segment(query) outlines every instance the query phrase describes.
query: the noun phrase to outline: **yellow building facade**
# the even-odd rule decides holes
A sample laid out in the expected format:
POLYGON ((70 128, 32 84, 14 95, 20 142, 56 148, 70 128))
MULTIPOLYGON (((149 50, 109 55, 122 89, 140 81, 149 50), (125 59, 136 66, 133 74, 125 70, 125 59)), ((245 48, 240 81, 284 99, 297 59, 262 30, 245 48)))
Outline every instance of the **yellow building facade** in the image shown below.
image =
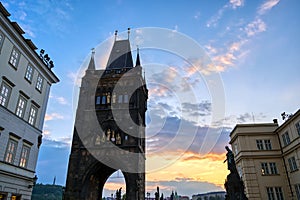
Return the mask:
POLYGON ((300 200, 300 174, 299 170, 300 162, 300 109, 293 115, 287 116, 287 120, 281 125, 279 126, 276 119, 272 123, 250 124, 237 124, 230 134, 230 142, 235 158, 237 168, 245 186, 245 192, 249 200, 259 199, 280 200, 300 200))

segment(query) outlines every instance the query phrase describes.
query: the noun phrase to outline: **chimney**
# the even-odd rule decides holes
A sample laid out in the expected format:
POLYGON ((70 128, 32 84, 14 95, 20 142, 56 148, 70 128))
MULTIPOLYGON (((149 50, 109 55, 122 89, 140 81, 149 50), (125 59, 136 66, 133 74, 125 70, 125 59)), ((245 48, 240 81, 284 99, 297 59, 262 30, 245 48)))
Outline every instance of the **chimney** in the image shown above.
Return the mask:
POLYGON ((278 124, 278 120, 277 119, 273 119, 273 123, 278 124))

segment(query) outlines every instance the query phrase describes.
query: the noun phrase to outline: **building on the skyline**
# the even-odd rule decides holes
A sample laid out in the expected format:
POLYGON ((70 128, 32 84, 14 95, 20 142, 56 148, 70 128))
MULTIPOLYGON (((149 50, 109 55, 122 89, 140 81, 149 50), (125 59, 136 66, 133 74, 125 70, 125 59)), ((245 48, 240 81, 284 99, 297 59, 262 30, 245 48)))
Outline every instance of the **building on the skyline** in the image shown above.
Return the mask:
POLYGON ((278 126, 278 122, 275 118, 272 123, 248 124, 237 124, 230 134, 230 143, 232 147, 238 171, 245 185, 245 193, 249 199, 267 199, 272 200, 295 199, 300 200, 300 170, 299 172, 300 162, 300 109, 293 115, 289 115, 286 120, 282 125, 278 126))
POLYGON ((226 192, 224 191, 217 191, 215 192, 202 193, 200 194, 194 195, 192 196, 192 200, 208 200, 212 199, 219 200, 225 200, 225 198, 226 192))
POLYGON ((17 200, 31 200, 32 187, 36 179, 35 172, 39 149, 42 141, 42 133, 48 98, 51 85, 60 81, 52 71, 53 64, 48 55, 40 55, 36 53, 37 48, 32 41, 23 37, 24 32, 18 24, 9 20, 10 13, 4 7, 0 2, 0 200, 6 199, 17 200))
POLYGON ((129 38, 125 40, 117 40, 117 31, 114 43, 105 69, 96 69, 95 60, 93 50, 89 64, 82 79, 75 122, 71 151, 68 168, 65 195, 65 200, 80 200, 101 199, 104 185, 108 178, 115 172, 119 170, 123 173, 126 184, 126 199, 145 199, 145 113, 147 109, 147 104, 148 92, 143 74, 138 50, 135 65, 133 61, 129 38))

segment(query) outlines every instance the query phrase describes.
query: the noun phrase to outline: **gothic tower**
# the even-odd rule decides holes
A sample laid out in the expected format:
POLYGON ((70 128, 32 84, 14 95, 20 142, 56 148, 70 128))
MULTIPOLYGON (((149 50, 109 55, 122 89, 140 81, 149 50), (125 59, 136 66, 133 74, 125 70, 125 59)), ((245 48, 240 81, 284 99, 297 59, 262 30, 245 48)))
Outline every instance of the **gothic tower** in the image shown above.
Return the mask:
POLYGON ((124 176, 126 184, 126 199, 131 200, 145 200, 145 113, 147 109, 147 103, 148 93, 140 62, 139 51, 137 50, 136 63, 134 67, 131 51, 129 39, 125 40, 115 40, 105 70, 96 70, 95 63, 94 52, 93 51, 88 67, 82 80, 79 97, 73 136, 71 152, 69 162, 65 194, 65 200, 101 200, 103 188, 106 181, 112 173, 121 170, 124 176))

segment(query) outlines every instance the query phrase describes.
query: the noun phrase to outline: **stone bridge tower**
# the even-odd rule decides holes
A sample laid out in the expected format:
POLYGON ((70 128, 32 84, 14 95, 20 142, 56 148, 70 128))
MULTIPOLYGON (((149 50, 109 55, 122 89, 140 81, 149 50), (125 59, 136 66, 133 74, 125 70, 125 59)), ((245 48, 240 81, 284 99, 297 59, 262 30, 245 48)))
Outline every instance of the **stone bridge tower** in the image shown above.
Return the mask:
POLYGON ((118 170, 121 170, 124 176, 126 184, 126 200, 145 200, 145 113, 147 109, 147 104, 148 92, 143 74, 138 49, 135 67, 134 67, 131 51, 129 38, 126 40, 119 40, 115 39, 106 68, 103 70, 96 70, 93 51, 89 65, 82 80, 74 129, 71 152, 69 162, 66 186, 64 200, 102 200, 102 193, 104 185, 109 176, 118 170))

